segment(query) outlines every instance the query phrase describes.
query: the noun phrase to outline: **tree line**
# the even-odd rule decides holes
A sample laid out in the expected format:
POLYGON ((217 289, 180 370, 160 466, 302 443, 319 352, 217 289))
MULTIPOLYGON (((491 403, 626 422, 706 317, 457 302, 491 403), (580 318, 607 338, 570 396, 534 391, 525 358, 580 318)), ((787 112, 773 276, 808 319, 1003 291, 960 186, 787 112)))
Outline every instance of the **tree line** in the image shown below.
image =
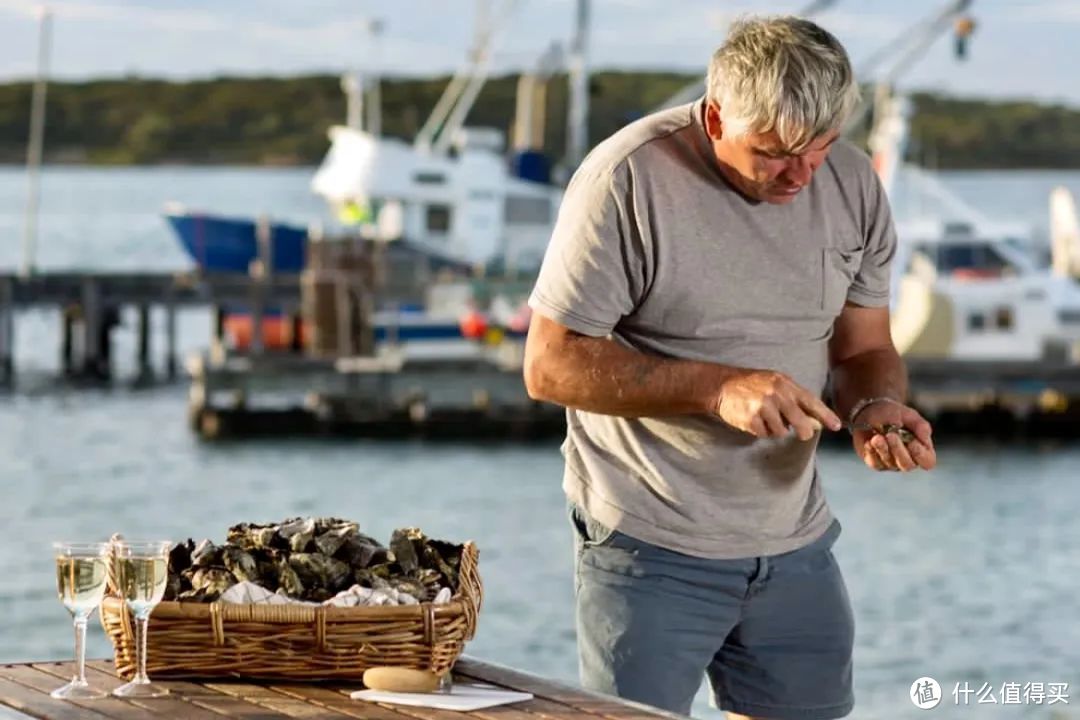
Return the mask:
MULTIPOLYGON (((182 82, 135 78, 50 83, 46 111, 45 158, 47 162, 102 164, 206 164, 307 165, 319 162, 327 147, 326 129, 345 120, 345 101, 337 75, 315 75, 283 78, 232 77, 182 82)), ((1034 102, 963 99, 923 93, 915 95, 910 158, 943 169, 1033 168, 1080 168, 1080 109, 1034 102)), ((591 77, 589 136, 594 143, 652 109, 695 77, 689 74, 650 72, 600 72, 591 77)), ((424 79, 385 79, 381 85, 384 133, 409 140, 417 133, 448 81, 447 77, 424 79)), ((32 88, 29 82, 0 84, 0 163, 25 162, 32 88)), ((469 115, 468 124, 510 130, 515 106, 517 75, 489 79, 469 115)), ((548 85, 545 144, 556 158, 566 146, 566 82, 557 75, 548 85)))

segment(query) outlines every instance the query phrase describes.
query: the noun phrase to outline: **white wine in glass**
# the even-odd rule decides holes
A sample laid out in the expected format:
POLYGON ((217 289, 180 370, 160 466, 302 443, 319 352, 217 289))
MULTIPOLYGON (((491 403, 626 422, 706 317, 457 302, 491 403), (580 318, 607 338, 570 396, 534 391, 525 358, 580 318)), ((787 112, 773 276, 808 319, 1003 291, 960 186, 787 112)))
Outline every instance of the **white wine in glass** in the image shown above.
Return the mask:
POLYGON ((168 689, 151 682, 146 673, 147 631, 151 610, 162 600, 167 584, 169 541, 132 542, 120 541, 113 544, 114 575, 117 586, 136 622, 137 673, 133 680, 115 689, 112 694, 122 697, 157 697, 168 694, 168 689))
POLYGON ((88 543, 58 542, 53 544, 57 575, 57 585, 59 597, 64 606, 72 614, 75 632, 76 674, 70 682, 50 693, 53 698, 69 700, 84 700, 105 697, 107 693, 88 684, 85 677, 85 646, 87 618, 101 603, 106 587, 107 556, 109 547, 107 543, 88 543))

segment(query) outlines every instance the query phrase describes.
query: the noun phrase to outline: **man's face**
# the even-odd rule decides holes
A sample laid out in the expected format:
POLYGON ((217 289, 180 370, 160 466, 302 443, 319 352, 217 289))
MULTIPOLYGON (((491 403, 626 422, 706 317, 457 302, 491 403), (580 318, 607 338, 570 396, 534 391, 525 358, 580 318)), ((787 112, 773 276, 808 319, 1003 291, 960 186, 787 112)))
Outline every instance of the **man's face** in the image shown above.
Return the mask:
POLYGON ((832 144, 839 135, 835 131, 819 137, 798 153, 786 152, 775 131, 764 133, 749 133, 736 137, 724 134, 718 106, 711 102, 706 105, 706 128, 722 173, 738 190, 751 199, 777 204, 785 204, 792 201, 797 194, 810 183, 813 174, 825 160, 832 144))

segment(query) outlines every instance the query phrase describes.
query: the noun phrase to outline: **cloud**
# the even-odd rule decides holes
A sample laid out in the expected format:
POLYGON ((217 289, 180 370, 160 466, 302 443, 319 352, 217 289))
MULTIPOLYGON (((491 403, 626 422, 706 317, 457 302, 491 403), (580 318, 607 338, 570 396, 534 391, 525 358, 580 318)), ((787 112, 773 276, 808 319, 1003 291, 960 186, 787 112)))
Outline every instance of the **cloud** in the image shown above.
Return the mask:
POLYGON ((1042 23, 1046 22, 1063 23, 1080 23, 1080 4, 1074 0, 1037 0, 1033 2, 1020 3, 1003 9, 1002 17, 1013 21, 1042 23))
POLYGON ((40 4, 21 0, 0 0, 0 11, 31 18, 35 17, 40 11, 40 4))
POLYGON ((34 17, 43 5, 48 7, 55 21, 74 20, 103 20, 142 27, 159 28, 196 32, 220 29, 223 23, 214 14, 196 10, 174 10, 134 5, 107 3, 88 4, 63 0, 40 3, 27 0, 0 0, 0 9, 17 14, 34 17))

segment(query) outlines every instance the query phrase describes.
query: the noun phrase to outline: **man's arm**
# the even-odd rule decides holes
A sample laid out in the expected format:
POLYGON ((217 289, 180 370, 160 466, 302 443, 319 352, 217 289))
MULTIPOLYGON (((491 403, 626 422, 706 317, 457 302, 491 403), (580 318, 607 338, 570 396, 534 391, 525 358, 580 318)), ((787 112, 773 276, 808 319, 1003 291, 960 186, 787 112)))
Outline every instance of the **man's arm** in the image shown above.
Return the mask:
POLYGON ((857 405, 871 399, 882 399, 863 407, 852 420, 855 425, 852 431, 856 451, 871 468, 882 470, 910 470, 919 467, 930 470, 936 462, 931 436, 931 426, 918 412, 906 405, 907 385, 906 367, 892 342, 888 307, 865 307, 848 302, 835 322, 829 350, 834 402, 838 413, 846 420, 857 405), (885 436, 859 427, 879 427, 888 423, 909 429, 917 438, 906 446, 895 432, 885 436))
POLYGON ((632 417, 689 414, 716 414, 731 425, 759 437, 787 435, 793 427, 800 438, 810 439, 822 423, 833 429, 840 428, 840 420, 822 402, 782 373, 652 356, 625 347, 608 338, 592 337, 577 333, 537 312, 533 315, 525 349, 524 374, 526 387, 532 398, 596 413, 632 417))
POLYGON ((856 403, 867 398, 886 397, 903 403, 907 394, 907 375, 905 366, 892 342, 888 307, 863 307, 848 301, 835 322, 829 349, 834 405, 840 416, 846 419, 856 403))

